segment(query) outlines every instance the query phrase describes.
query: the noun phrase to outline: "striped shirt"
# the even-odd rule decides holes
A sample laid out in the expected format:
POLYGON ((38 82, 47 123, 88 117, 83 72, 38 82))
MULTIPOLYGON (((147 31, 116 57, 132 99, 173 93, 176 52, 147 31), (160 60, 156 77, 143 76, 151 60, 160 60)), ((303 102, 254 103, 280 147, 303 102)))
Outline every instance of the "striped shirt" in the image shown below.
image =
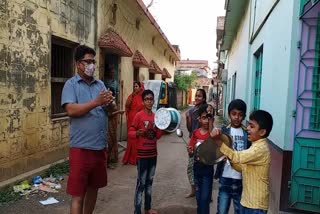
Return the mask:
POLYGON ((130 138, 136 138, 136 131, 141 129, 145 131, 145 136, 139 136, 137 142, 137 157, 140 158, 145 158, 156 157, 157 155, 157 139, 161 138, 162 132, 162 131, 155 127, 154 118, 155 113, 148 114, 144 109, 136 114, 134 118, 128 134, 130 138))
POLYGON ((241 151, 235 151, 226 146, 227 145, 222 144, 220 151, 228 157, 231 162, 233 167, 237 170, 242 171, 243 181, 243 190, 242 194, 241 203, 244 207, 256 209, 268 210, 269 200, 269 179, 270 157, 270 153, 266 137, 256 141, 252 143, 252 145, 249 149, 241 151))

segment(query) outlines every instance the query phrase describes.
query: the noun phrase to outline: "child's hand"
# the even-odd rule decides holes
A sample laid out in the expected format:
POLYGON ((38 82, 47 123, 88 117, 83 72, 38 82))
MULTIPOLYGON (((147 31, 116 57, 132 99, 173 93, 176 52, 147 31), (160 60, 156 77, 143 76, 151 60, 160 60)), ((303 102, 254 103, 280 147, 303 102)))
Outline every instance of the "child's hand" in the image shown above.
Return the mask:
POLYGON ((140 136, 144 136, 145 135, 145 131, 142 129, 140 129, 136 131, 136 135, 137 137, 140 136))
POLYGON ((113 112, 112 115, 122 114, 126 111, 120 110, 113 112))
POLYGON ((221 139, 216 137, 214 140, 214 142, 218 147, 222 147, 221 146, 223 142, 221 139))
POLYGON ((215 128, 210 132, 210 136, 213 138, 215 138, 220 135, 221 135, 222 131, 220 128, 215 128))
POLYGON ((187 146, 187 150, 190 156, 191 155, 193 154, 193 148, 191 146, 187 146))
POLYGON ((124 114, 126 112, 124 110, 120 110, 119 109, 118 114, 124 114))

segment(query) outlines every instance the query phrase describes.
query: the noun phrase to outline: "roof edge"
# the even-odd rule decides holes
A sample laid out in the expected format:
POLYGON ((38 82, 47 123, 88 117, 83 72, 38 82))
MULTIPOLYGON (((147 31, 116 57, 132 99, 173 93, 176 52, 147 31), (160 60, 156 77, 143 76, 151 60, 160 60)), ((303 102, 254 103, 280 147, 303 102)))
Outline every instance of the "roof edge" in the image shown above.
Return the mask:
POLYGON ((235 36, 242 20, 244 14, 246 10, 249 0, 240 0, 242 1, 236 0, 226 0, 225 8, 226 10, 224 29, 223 42, 220 50, 228 50, 230 49, 235 36))
POLYGON ((178 60, 175 61, 181 60, 179 55, 173 47, 172 45, 164 33, 161 29, 157 22, 156 22, 154 18, 145 5, 142 0, 136 0, 136 1, 145 14, 147 16, 151 23, 156 29, 160 34, 167 44, 171 50, 175 55, 175 56, 178 60))

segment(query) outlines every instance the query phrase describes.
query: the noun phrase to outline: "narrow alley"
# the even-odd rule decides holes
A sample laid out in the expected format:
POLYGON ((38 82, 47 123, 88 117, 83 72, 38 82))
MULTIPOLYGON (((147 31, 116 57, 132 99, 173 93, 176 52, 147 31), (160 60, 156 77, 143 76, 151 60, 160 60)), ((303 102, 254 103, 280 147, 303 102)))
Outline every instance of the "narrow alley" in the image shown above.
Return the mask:
MULTIPOLYGON (((186 173, 187 165, 187 154, 185 146, 182 139, 177 137, 175 133, 163 135, 158 142, 158 156, 157 169, 153 186, 153 207, 161 214, 192 214, 196 213, 196 202, 195 198, 185 198, 190 188, 186 173)), ((134 194, 136 183, 136 167, 131 165, 123 165, 119 163, 115 170, 108 170, 108 187, 100 189, 96 206, 94 213, 99 214, 107 213, 114 214, 122 214, 133 213, 133 206, 134 194)), ((57 193, 50 193, 50 195, 56 198, 60 203, 44 206, 39 203, 39 200, 45 200, 47 197, 36 195, 26 197, 16 202, 12 202, 4 206, 0 206, 0 213, 12 214, 16 213, 25 214, 46 213, 51 214, 62 213, 69 213, 70 197, 65 193, 65 189, 67 178, 65 178, 62 186, 64 188, 57 193)), ((211 204, 211 213, 215 213, 216 209, 217 190, 218 184, 216 180, 214 184, 213 201, 211 204)), ((181 112, 182 118, 181 128, 185 134, 184 139, 188 141, 187 132, 185 124, 184 112, 181 112)), ((220 123, 219 118, 215 120, 220 123)))
MULTIPOLYGON (((132 214, 136 209, 139 214, 142 190, 147 192, 146 214, 154 214, 153 208, 160 214, 183 214, 208 213, 212 182, 212 164, 192 165, 200 160, 196 149, 211 136, 217 147, 202 149, 212 158, 212 151, 223 154, 229 159, 216 166, 220 183, 219 212, 231 214, 244 211, 274 214, 320 214, 320 0, 133 0, 0 0, 0 214, 70 213, 93 212, 99 214, 132 214), (158 140, 162 130, 181 127, 188 142, 185 113, 192 107, 188 115, 188 130, 195 134, 189 148, 175 132, 165 134, 158 140), (215 123, 218 128, 225 120, 230 122, 229 126, 213 130, 210 124, 201 135, 201 130, 213 116, 213 111, 217 114, 215 123), (230 135, 228 148, 215 138, 222 133, 230 135), (160 114, 156 120, 153 114, 161 108, 168 108, 168 114, 160 114), (204 103, 210 103, 205 116, 201 116, 200 109, 204 103), (54 204, 43 206, 40 201, 55 197, 54 204), (185 197, 196 192, 199 199, 185 197), (171 123, 166 127, 159 125, 158 121, 171 123), (152 208, 149 202, 152 183, 152 208), (51 168, 59 168, 57 173, 52 173, 51 168), (256 150, 258 143, 265 145, 256 150), (139 161, 139 167, 131 165, 139 161), (156 162, 156 174, 152 181, 156 162), (201 170, 210 177, 202 176, 201 170), (241 166, 237 173, 236 164, 241 166), (189 182, 194 183, 192 191, 189 182), (178 109, 182 117, 181 125, 178 109)), ((214 180, 210 213, 215 214, 217 207, 218 180, 214 180)))

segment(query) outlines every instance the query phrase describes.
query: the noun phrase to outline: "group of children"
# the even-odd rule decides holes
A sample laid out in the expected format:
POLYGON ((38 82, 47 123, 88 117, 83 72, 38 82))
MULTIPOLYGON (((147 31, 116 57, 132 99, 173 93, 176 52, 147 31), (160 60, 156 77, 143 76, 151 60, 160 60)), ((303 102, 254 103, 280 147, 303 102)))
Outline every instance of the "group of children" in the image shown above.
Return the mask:
MULTIPOLYGON (((269 182, 270 153, 268 147, 267 138, 272 128, 273 122, 272 116, 268 112, 261 110, 254 111, 250 114, 247 128, 242 125, 243 120, 245 119, 247 110, 245 102, 239 99, 233 100, 228 107, 228 113, 230 120, 230 124, 221 128, 213 128, 214 116, 214 111, 212 106, 206 103, 206 94, 204 90, 198 89, 196 93, 195 102, 195 106, 187 112, 186 116, 187 122, 187 127, 190 133, 190 142, 187 149, 189 154, 188 177, 191 184, 191 191, 188 197, 196 196, 198 214, 209 214, 212 198, 213 178, 219 179, 219 190, 217 206, 217 213, 222 214, 228 213, 231 202, 233 200, 234 214, 267 214, 268 206, 269 182), (225 160, 218 164, 214 174, 214 166, 203 164, 194 158, 195 147, 196 143, 205 143, 205 140, 210 137, 213 138, 215 143, 220 147, 220 151, 226 156, 225 160), (221 133, 225 133, 230 135, 233 141, 232 149, 225 145, 220 139, 221 133)), ((134 214, 141 214, 142 195, 144 191, 145 197, 144 209, 146 214, 156 214, 157 212, 151 208, 151 200, 152 184, 157 162, 157 150, 156 141, 162 136, 162 131, 155 126, 152 108, 154 101, 154 93, 150 90, 145 90, 142 94, 144 109, 136 115, 130 128, 128 134, 131 137, 137 138, 138 159, 137 164, 138 173, 134 204, 135 208, 134 214)))
POLYGON ((212 194, 213 178, 219 179, 219 190, 217 204, 217 214, 228 214, 231 202, 233 200, 234 214, 266 214, 268 209, 269 187, 269 178, 270 156, 267 140, 273 125, 273 121, 272 117, 268 112, 261 110, 254 111, 250 114, 247 128, 241 124, 246 116, 247 109, 245 102, 239 99, 231 101, 228 107, 229 124, 220 128, 213 128, 213 122, 214 115, 211 106, 205 103, 205 92, 198 88, 195 97, 195 106, 187 112, 186 117, 187 123, 187 127, 191 135, 190 142, 187 149, 189 155, 188 176, 191 186, 191 193, 186 197, 191 197, 195 194, 197 202, 197 214, 210 214, 209 210, 212 194), (205 143, 205 139, 212 137, 222 153, 226 156, 225 160, 217 164, 215 175, 213 165, 206 165, 194 158, 195 147, 196 143, 205 143), (221 141, 220 137, 221 133, 229 134, 233 140, 231 149, 221 141))
MULTIPOLYGON (((218 213, 223 214, 228 213, 231 201, 233 201, 236 214, 266 214, 268 209, 270 154, 267 139, 274 123, 272 117, 268 112, 261 110, 254 111, 250 114, 247 128, 243 127, 242 123, 246 116, 247 106, 241 99, 233 100, 228 107, 228 113, 230 120, 230 124, 221 128, 213 128, 214 116, 213 107, 206 103, 206 92, 202 89, 198 89, 195 98, 195 106, 186 113, 187 127, 190 134, 190 143, 188 147, 189 160, 188 173, 191 186, 191 193, 187 196, 197 196, 197 214, 208 214, 212 194, 213 178, 219 178, 218 213), (214 176, 214 166, 200 162, 195 156, 195 145, 207 143, 208 137, 213 138, 220 151, 225 155, 226 159, 218 165, 214 176), (221 133, 229 134, 233 140, 231 149, 220 140, 221 133)), ((68 80, 64 86, 62 94, 61 105, 70 117, 70 148, 69 152, 70 172, 67 187, 67 193, 72 195, 70 213, 92 213, 96 204, 98 189, 107 185, 106 160, 107 156, 106 145, 106 126, 107 118, 106 109, 112 107, 114 98, 111 91, 107 90, 103 82, 94 78, 96 52, 91 48, 81 44, 77 49, 74 56, 78 73, 68 80)), ((151 209, 152 184, 157 162, 157 140, 162 136, 162 131, 155 126, 152 108, 154 101, 154 93, 150 90, 144 90, 141 95, 144 109, 135 114, 133 121, 129 123, 128 136, 135 139, 137 150, 137 165, 138 173, 134 204, 135 208, 134 214, 141 214, 142 196, 144 191, 144 209, 146 214, 157 214, 155 210, 151 209)))

